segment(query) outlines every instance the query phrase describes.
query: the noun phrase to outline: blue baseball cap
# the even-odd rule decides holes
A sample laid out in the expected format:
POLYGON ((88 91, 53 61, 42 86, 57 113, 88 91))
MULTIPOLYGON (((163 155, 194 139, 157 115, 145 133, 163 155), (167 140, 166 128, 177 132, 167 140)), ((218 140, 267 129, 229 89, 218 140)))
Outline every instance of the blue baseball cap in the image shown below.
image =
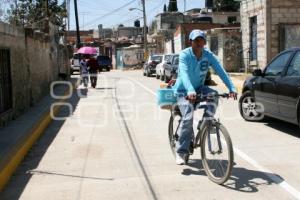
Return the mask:
POLYGON ((200 37, 204 39, 205 41, 206 39, 205 33, 201 30, 199 29, 195 29, 192 31, 191 32, 189 35, 189 39, 191 40, 195 40, 197 37, 200 37))

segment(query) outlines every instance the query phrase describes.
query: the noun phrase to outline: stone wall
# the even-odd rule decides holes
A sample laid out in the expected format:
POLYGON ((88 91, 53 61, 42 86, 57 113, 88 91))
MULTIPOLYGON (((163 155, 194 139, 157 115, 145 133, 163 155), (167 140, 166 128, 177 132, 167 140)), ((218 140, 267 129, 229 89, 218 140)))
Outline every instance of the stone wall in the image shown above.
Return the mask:
POLYGON ((241 7, 240 11, 241 15, 241 21, 242 35, 244 54, 244 62, 247 67, 249 64, 248 56, 248 52, 250 45, 250 17, 257 16, 257 44, 258 48, 257 51, 258 57, 257 62, 258 66, 262 68, 277 54, 284 49, 280 48, 283 42, 280 33, 280 27, 291 24, 293 25, 298 24, 300 27, 300 0, 246 0, 241 2, 241 7))
POLYGON ((241 36, 240 29, 238 28, 217 28, 215 29, 209 30, 207 33, 207 46, 208 48, 212 48, 212 38, 218 39, 217 40, 217 47, 215 46, 213 47, 217 49, 211 49, 218 57, 220 61, 226 70, 226 71, 231 72, 239 72, 244 68, 242 60, 241 49, 242 51, 241 36))
POLYGON ((10 51, 11 76, 12 84, 12 105, 13 109, 9 111, 4 114, 0 114, 0 121, 6 121, 13 118, 28 109, 30 101, 28 80, 29 78, 29 67, 28 63, 26 59, 25 34, 23 30, 9 25, 4 23, 0 22, 0 48, 9 49, 10 51))
POLYGON ((27 110, 32 106, 36 104, 39 100, 50 92, 49 87, 52 81, 58 80, 58 73, 62 71, 61 68, 66 68, 68 63, 58 63, 59 60, 63 60, 63 62, 68 62, 67 55, 61 55, 60 52, 64 52, 59 46, 57 42, 54 38, 55 34, 53 30, 48 34, 39 33, 29 29, 25 30, 0 22, 0 48, 10 49, 10 55, 12 87, 12 109, 4 113, 0 114, 0 125, 10 120, 15 118, 27 110), (66 57, 66 59, 62 59, 61 56, 66 57))
POLYGON ((272 57, 279 53, 281 49, 280 48, 280 36, 280 25, 287 24, 296 24, 296 23, 300 24, 300 0, 287 0, 283 1, 277 0, 272 0, 271 7, 271 15, 272 15, 270 19, 271 29, 271 55, 272 57))
POLYGON ((241 23, 242 37, 243 51, 244 63, 246 67, 246 68, 250 68, 249 64, 254 66, 259 65, 257 66, 262 67, 266 65, 267 61, 267 53, 266 40, 267 36, 266 27, 266 1, 268 0, 248 0, 244 1, 241 1, 240 14, 241 12, 241 23), (257 63, 256 61, 252 62, 251 63, 249 59, 250 41, 250 18, 256 16, 257 16, 257 63))

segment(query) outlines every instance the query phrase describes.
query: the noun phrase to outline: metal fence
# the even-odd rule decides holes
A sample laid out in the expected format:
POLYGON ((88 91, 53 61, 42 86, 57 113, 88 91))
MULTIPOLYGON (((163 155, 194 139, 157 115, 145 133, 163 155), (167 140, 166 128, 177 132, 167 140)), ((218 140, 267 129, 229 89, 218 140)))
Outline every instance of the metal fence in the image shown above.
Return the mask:
POLYGON ((8 49, 0 49, 0 114, 12 108, 12 90, 11 75, 10 56, 10 50, 8 49))

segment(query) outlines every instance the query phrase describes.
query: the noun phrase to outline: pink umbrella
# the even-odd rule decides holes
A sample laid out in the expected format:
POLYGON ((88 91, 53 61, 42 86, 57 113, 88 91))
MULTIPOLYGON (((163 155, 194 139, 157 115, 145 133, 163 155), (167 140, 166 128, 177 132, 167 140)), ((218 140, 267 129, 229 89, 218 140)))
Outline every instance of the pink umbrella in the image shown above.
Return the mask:
POLYGON ((84 54, 97 54, 97 50, 95 48, 91 47, 81 47, 77 52, 77 53, 84 54))

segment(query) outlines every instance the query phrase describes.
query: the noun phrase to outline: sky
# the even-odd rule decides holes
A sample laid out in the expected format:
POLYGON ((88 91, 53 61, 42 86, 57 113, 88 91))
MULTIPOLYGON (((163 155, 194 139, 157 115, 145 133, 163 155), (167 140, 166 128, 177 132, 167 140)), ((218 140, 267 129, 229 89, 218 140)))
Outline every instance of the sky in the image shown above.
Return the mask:
MULTIPOLYGON (((79 22, 80 30, 97 29, 98 24, 102 24, 104 28, 111 28, 116 27, 120 24, 123 24, 125 26, 133 26, 135 20, 139 18, 141 22, 141 26, 143 26, 143 13, 138 10, 129 11, 129 8, 137 8, 142 9, 141 0, 77 0, 79 18, 79 22)), ((154 19, 157 14, 162 12, 165 3, 168 7, 169 0, 145 0, 146 14, 147 22, 148 26, 154 19)), ((206 0, 186 0, 186 10, 194 8, 203 8, 206 0)), ((75 30, 76 24, 75 25, 74 3, 73 5, 74 0, 70 0, 70 30, 75 30)), ((183 12, 184 10, 184 0, 177 0, 178 11, 183 12)))

